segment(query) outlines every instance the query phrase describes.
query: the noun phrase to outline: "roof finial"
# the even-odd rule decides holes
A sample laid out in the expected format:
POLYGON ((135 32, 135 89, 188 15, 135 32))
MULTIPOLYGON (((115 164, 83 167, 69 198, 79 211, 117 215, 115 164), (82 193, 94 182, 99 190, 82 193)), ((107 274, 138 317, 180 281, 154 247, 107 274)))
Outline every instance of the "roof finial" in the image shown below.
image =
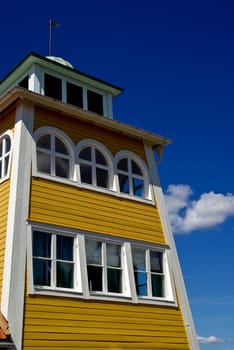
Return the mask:
POLYGON ((56 27, 56 28, 60 26, 62 24, 55 22, 54 23, 52 19, 50 19, 49 24, 49 56, 53 55, 52 54, 52 27, 56 27))

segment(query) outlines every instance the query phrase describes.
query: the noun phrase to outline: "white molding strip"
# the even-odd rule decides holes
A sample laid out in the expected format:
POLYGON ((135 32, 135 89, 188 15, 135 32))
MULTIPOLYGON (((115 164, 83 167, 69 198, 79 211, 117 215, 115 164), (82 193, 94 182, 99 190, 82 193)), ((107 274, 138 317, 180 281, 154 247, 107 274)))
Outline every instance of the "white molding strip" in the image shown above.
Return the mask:
POLYGON ((187 333, 190 345, 190 350, 199 350, 199 346, 197 340, 195 329, 188 299, 183 277, 182 272, 180 265, 175 243, 169 219, 165 201, 160 183, 153 152, 150 146, 145 145, 145 149, 146 157, 148 162, 150 175, 153 187, 154 194, 161 220, 167 243, 171 248, 171 265, 173 269, 173 273, 175 281, 176 288, 178 293, 179 303, 181 307, 182 312, 187 333))
POLYGON ((6 242, 5 257, 3 279, 2 302, 1 301, 2 312, 8 321, 14 343, 15 343, 17 350, 21 350, 22 344, 23 321, 24 303, 25 279, 26 247, 26 221, 28 217, 30 186, 31 167, 32 137, 33 128, 34 108, 31 106, 22 104, 17 107, 16 112, 13 152, 12 165, 12 169, 10 181, 10 189, 8 215, 6 242))

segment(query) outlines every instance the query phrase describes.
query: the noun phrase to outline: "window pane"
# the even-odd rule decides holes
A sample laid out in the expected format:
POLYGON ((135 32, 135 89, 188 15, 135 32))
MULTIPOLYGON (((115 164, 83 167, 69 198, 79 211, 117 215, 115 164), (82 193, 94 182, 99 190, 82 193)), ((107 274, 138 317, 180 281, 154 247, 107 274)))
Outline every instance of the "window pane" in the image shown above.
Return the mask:
POLYGON ((79 155, 79 158, 82 159, 89 161, 91 161, 91 147, 86 147, 82 149, 79 155))
POLYGON ((109 180, 108 171, 104 169, 98 168, 96 168, 96 178, 97 186, 99 186, 104 188, 108 188, 109 186, 109 180))
POLYGON ((140 248, 132 248, 132 252, 133 262, 134 270, 142 271, 146 271, 146 265, 145 254, 145 250, 140 248))
POLYGON ((87 239, 86 240, 86 252, 87 264, 92 264, 101 265, 102 263, 102 254, 101 256, 102 250, 102 243, 98 241, 87 239))
POLYGON ((84 164, 81 163, 80 166, 80 170, 81 182, 89 184, 92 184, 92 167, 90 165, 84 164))
POLYGON ((148 295, 147 290, 147 274, 142 272, 137 272, 135 271, 134 273, 136 288, 137 295, 142 296, 146 296, 148 295))
POLYGON ((151 251, 150 252, 150 256, 151 272, 163 273, 162 257, 162 253, 161 252, 151 251))
POLYGON ((123 292, 122 291, 122 270, 118 269, 114 269, 108 268, 107 271, 107 278, 108 288, 108 292, 119 293, 123 292))
POLYGON ((21 80, 18 85, 21 87, 28 89, 28 83, 29 77, 27 76, 21 80))
POLYGON ((59 153, 67 155, 69 154, 66 146, 58 137, 55 137, 55 151, 59 153))
POLYGON ((103 273, 102 267, 92 266, 87 266, 88 276, 88 280, 89 290, 92 291, 101 291, 103 290, 102 283, 103 278, 102 275, 102 271, 103 273))
POLYGON ((144 184, 143 180, 135 178, 132 179, 133 183, 133 194, 136 196, 140 197, 144 197, 144 184))
POLYGON ((50 154, 45 153, 37 150, 37 169, 40 173, 41 172, 49 174, 51 173, 50 164, 50 154))
POLYGON ((163 283, 163 276, 156 275, 152 274, 151 276, 152 292, 152 296, 157 297, 162 297, 164 296, 163 283))
POLYGON ((129 184, 129 177, 126 175, 119 174, 118 176, 120 189, 120 192, 125 193, 130 193, 129 184))
POLYGON ((62 100, 62 80, 53 76, 49 75, 50 74, 45 74, 44 77, 44 87, 45 95, 56 99, 58 100, 62 100))
POLYGON ((103 97, 102 95, 92 91, 88 90, 87 92, 88 106, 88 110, 91 111, 92 111, 101 115, 103 115, 103 97))
POLYGON ((33 261, 33 274, 34 284, 37 285, 46 286, 50 286, 51 284, 51 261, 49 260, 45 260, 34 258, 33 261))
POLYGON ((38 231, 34 231, 33 234, 33 256, 37 257, 41 257, 50 258, 51 256, 51 234, 49 233, 42 232, 38 231))
POLYGON ((49 150, 51 149, 51 135, 43 135, 45 136, 41 136, 37 142, 37 147, 42 148, 49 150))
POLYGON ((62 177, 64 178, 68 178, 70 177, 69 174, 70 167, 69 162, 70 164, 69 159, 65 159, 60 157, 56 157, 55 164, 55 168, 56 166, 55 172, 56 176, 62 177))
POLYGON ((105 158, 101 152, 99 150, 95 149, 96 163, 99 164, 103 165, 107 165, 107 162, 105 158))
POLYGON ((111 244, 107 243, 106 246, 107 264, 107 266, 117 267, 121 267, 121 246, 113 244, 111 244))
POLYGON ((4 175, 2 173, 2 160, 0 160, 0 177, 1 179, 4 175))
POLYGON ((74 269, 74 265, 70 263, 58 262, 57 263, 57 285, 58 287, 69 288, 73 288, 73 284, 74 276, 73 277, 74 269))
POLYGON ((5 157, 5 167, 3 176, 6 176, 8 170, 9 160, 9 156, 5 157))
POLYGON ((57 235, 57 259, 62 260, 73 261, 73 249, 74 239, 73 237, 69 237, 57 235))
POLYGON ((68 82, 67 83, 67 103, 83 108, 83 90, 81 87, 68 82))
POLYGON ((127 173, 128 169, 128 159, 126 158, 122 159, 118 162, 117 168, 120 170, 126 171, 127 173))
POLYGON ((11 145, 11 141, 9 137, 6 137, 5 140, 5 153, 8 153, 10 151, 11 145))
POLYGON ((2 157, 3 141, 4 140, 0 140, 0 157, 2 157))
POLYGON ((135 174, 139 175, 143 175, 141 170, 137 163, 136 162, 132 160, 131 162, 132 166, 132 173, 135 174))

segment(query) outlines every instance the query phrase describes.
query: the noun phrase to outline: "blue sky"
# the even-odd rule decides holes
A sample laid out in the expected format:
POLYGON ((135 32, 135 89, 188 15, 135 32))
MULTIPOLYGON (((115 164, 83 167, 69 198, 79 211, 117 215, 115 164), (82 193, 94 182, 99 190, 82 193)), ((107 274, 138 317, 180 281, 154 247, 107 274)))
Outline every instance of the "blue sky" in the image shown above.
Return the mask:
POLYGON ((176 242, 201 349, 234 350, 234 256, 233 252, 234 240, 234 149, 233 140, 234 118, 234 6, 231 1, 221 0, 186 1, 130 0, 100 0, 36 1, 23 0, 19 1, 6 1, 1 5, 0 21, 1 43, 0 79, 31 51, 48 56, 49 36, 49 19, 60 22, 61 26, 53 30, 53 54, 67 59, 78 69, 125 88, 125 92, 114 101, 114 118, 171 138, 175 141, 166 148, 159 171, 163 188, 165 192, 176 242))

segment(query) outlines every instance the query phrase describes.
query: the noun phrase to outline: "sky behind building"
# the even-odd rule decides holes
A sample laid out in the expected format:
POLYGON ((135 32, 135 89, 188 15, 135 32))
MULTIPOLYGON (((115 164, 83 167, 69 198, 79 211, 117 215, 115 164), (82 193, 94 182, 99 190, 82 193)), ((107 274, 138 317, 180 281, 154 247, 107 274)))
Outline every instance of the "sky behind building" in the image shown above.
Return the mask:
POLYGON ((68 60, 77 69, 122 87, 126 90, 114 101, 114 118, 139 127, 171 138, 174 142, 165 149, 162 161, 158 168, 167 203, 196 328, 201 349, 234 350, 234 344, 234 175, 234 138, 234 3, 225 0, 201 1, 116 0, 56 1, 21 0, 3 3, 0 15, 1 49, 0 68, 0 79, 31 51, 48 56, 49 48, 49 19, 62 24, 53 30, 52 54, 68 60))

